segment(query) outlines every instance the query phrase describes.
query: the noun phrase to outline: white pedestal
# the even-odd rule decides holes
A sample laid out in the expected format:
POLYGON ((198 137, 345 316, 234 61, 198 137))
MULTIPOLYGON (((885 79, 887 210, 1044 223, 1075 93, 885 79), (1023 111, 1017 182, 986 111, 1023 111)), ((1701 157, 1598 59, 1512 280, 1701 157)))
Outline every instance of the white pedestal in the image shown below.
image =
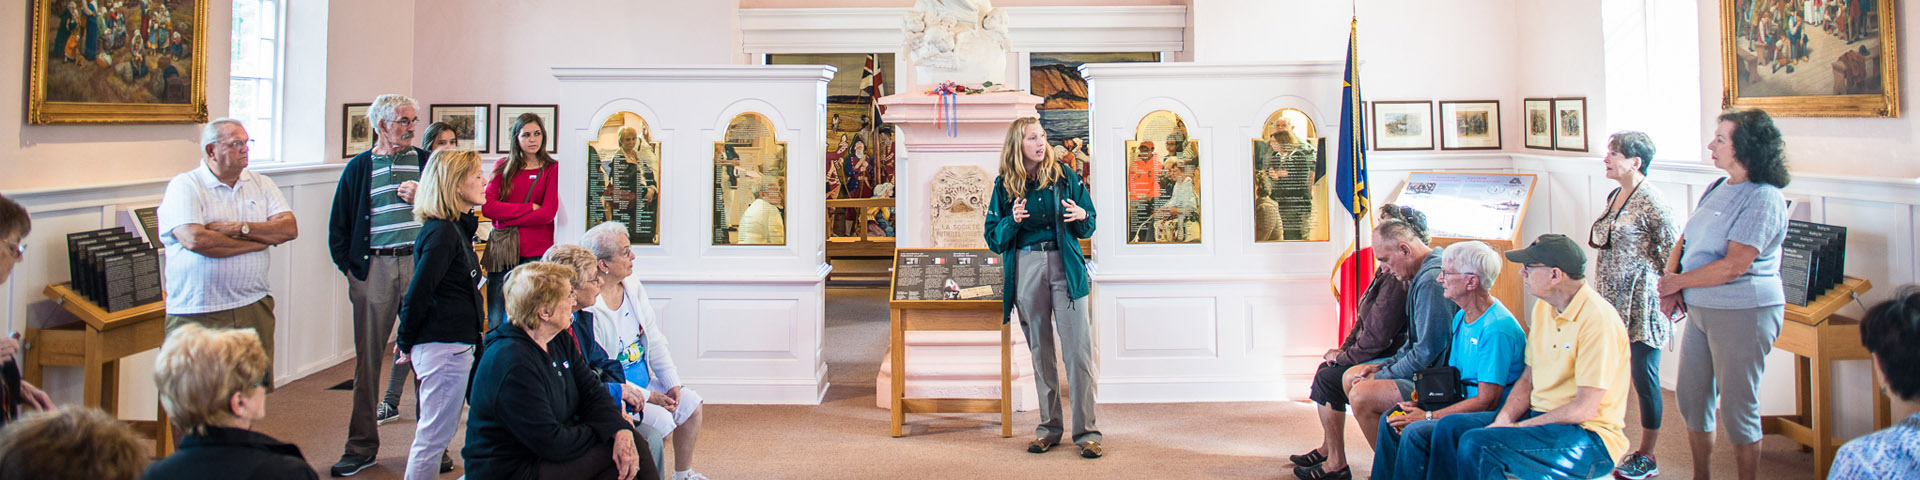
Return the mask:
POLYGON ((913 92, 881 97, 879 104, 886 107, 885 120, 897 127, 903 147, 896 169, 897 241, 897 248, 932 247, 929 224, 930 184, 940 168, 951 165, 968 165, 980 167, 991 177, 997 174, 1000 153, 1004 145, 1006 129, 1017 118, 1038 116, 1035 106, 1043 99, 1023 92, 1010 92, 955 96, 954 136, 949 136, 946 124, 935 125, 940 113, 938 97, 919 93, 924 88, 915 88, 913 92))

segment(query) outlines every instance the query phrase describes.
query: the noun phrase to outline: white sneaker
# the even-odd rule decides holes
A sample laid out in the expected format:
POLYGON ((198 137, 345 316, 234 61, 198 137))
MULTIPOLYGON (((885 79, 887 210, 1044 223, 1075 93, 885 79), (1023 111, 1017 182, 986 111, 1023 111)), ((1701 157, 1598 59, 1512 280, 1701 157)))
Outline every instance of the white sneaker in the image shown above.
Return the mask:
POLYGON ((680 471, 673 474, 673 480, 709 480, 705 475, 689 470, 687 471, 680 471))

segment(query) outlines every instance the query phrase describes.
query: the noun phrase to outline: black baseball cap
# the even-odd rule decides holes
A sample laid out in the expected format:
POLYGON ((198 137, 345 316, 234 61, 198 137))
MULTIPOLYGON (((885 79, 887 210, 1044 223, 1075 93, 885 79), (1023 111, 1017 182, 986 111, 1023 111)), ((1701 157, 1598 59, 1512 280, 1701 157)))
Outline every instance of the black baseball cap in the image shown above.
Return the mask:
POLYGON ((1585 253, 1571 238, 1561 234, 1543 234, 1527 248, 1504 252, 1506 260, 1522 264, 1537 263, 1560 269, 1573 279, 1584 279, 1585 253))

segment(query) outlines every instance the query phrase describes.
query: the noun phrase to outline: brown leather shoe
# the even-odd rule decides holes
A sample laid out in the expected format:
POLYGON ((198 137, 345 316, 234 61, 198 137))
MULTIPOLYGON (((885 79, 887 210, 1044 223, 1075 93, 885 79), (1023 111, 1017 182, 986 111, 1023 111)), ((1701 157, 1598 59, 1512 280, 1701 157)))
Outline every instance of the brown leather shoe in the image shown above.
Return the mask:
POLYGON ((1081 448, 1080 457, 1091 459, 1099 458, 1103 455, 1103 451, 1102 447, 1098 441, 1087 441, 1076 444, 1081 448))
POLYGON ((1057 440, 1046 439, 1042 438, 1037 438, 1027 445, 1027 452, 1037 454, 1044 453, 1050 450, 1059 443, 1057 440))

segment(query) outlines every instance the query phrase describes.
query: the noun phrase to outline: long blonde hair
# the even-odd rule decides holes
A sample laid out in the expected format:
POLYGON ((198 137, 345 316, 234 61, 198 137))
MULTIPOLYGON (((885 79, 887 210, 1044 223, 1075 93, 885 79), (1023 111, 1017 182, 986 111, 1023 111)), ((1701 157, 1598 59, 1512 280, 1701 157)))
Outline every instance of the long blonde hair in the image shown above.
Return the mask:
MULTIPOLYGON (((1024 162, 1022 145, 1025 127, 1040 122, 1037 117, 1022 117, 1012 122, 1006 135, 1000 162, 1000 173, 1005 190, 1015 199, 1026 196, 1029 175, 1024 162)), ((1037 178, 1039 183, 1038 188, 1047 188, 1064 176, 1063 169, 1058 158, 1049 147, 1045 152, 1045 156, 1038 166, 1037 178)))
POLYGON ((433 154, 421 173, 420 189, 413 210, 415 220, 423 222, 430 219, 455 220, 465 213, 458 206, 459 189, 462 182, 479 170, 479 154, 471 150, 444 149, 433 154))

